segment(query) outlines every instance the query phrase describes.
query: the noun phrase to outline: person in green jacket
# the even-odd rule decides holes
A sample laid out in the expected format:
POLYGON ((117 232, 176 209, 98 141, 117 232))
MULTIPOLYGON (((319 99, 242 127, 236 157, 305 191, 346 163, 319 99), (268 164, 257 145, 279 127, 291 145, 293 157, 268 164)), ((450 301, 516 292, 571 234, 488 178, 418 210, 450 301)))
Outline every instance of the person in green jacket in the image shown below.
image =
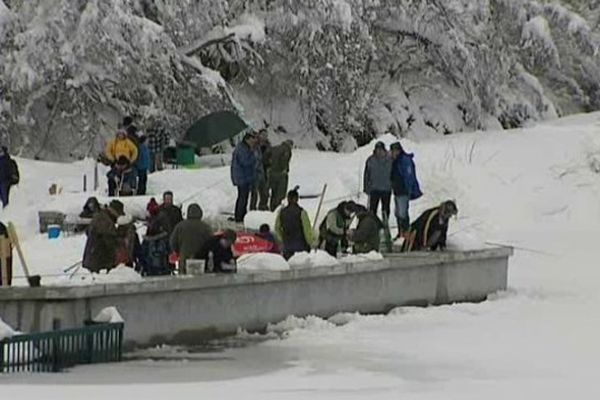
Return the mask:
POLYGON ((275 226, 275 231, 279 241, 283 242, 283 256, 287 261, 296 253, 305 251, 309 251, 313 242, 313 234, 311 225, 308 214, 298 203, 299 197, 297 190, 292 190, 287 194, 288 205, 280 210, 277 216, 275 226))
POLYGON ((319 228, 319 248, 323 249, 332 256, 336 257, 338 248, 341 245, 343 249, 348 248, 348 240, 347 242, 348 230, 353 219, 353 215, 356 205, 353 201, 343 201, 335 208, 329 211, 326 217, 321 224, 319 228))
POLYGON ((202 220, 203 214, 201 207, 198 204, 194 203, 188 206, 187 213, 187 219, 178 223, 175 227, 170 237, 171 250, 179 254, 179 274, 183 275, 187 273, 186 265, 188 260, 198 258, 204 244, 207 241, 212 237, 213 233, 211 227, 202 220))
POLYGON ((353 249, 353 254, 364 254, 373 251, 380 251, 380 232, 384 227, 382 221, 372 212, 365 208, 357 213, 358 224, 355 230, 352 232, 351 239, 354 244, 353 249))
POLYGON ((285 197, 288 189, 288 179, 290 163, 292 155, 293 142, 292 140, 288 140, 272 148, 269 155, 268 179, 269 187, 271 192, 270 207, 271 211, 275 211, 279 206, 285 197))

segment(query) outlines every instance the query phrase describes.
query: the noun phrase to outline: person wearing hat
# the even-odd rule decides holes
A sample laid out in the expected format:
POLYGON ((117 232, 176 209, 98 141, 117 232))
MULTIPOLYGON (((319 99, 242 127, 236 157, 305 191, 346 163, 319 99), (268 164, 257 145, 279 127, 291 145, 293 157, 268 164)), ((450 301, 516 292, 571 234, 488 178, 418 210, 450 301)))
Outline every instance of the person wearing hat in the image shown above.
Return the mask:
POLYGON ((384 143, 380 141, 376 143, 373 153, 366 161, 363 180, 363 192, 369 196, 369 202, 368 209, 376 216, 380 201, 381 202, 382 214, 382 218, 385 222, 389 218, 390 212, 390 206, 392 190, 391 176, 392 166, 392 160, 387 151, 384 143))
POLYGON ((221 233, 217 233, 205 242, 200 253, 200 258, 205 260, 206 272, 223 273, 231 273, 235 272, 235 262, 233 254, 232 247, 235 242, 237 237, 236 232, 230 229, 227 229, 221 233))
POLYGON ((406 252, 426 250, 434 251, 438 249, 442 251, 446 248, 447 233, 449 225, 449 219, 453 216, 457 215, 458 211, 456 203, 451 200, 447 200, 437 207, 427 210, 421 214, 421 216, 411 224, 407 238, 403 243, 401 251, 406 252))
POLYGON ((125 157, 132 165, 137 159, 138 155, 138 151, 137 147, 134 142, 129 139, 127 135, 127 131, 123 128, 119 129, 115 138, 109 142, 107 146, 105 151, 105 155, 108 160, 113 163, 117 161, 121 157, 125 157))
POLYGON ((299 195, 297 190, 291 190, 287 196, 287 204, 277 215, 275 226, 275 230, 279 241, 283 243, 283 256, 287 261, 297 252, 309 251, 313 242, 313 232, 308 214, 298 203, 299 195))
POLYGON ((117 200, 112 200, 108 206, 95 213, 91 223, 86 233, 87 237, 82 264, 83 267, 93 272, 98 272, 104 269, 109 270, 115 267, 116 252, 119 244, 119 233, 116 226, 118 218, 125 215, 123 203, 117 200))
POLYGON ((391 175, 392 187, 394 195, 395 209, 395 214, 398 226, 398 233, 397 238, 404 236, 409 229, 410 225, 409 206, 409 202, 420 198, 423 194, 420 188, 416 173, 416 169, 412 153, 406 153, 399 142, 396 142, 391 145, 391 150, 393 162, 391 175))
POLYGON ((247 212, 250 195, 252 189, 256 183, 256 169, 257 163, 254 149, 257 144, 256 134, 253 132, 248 132, 234 150, 232 157, 231 170, 231 178, 233 185, 237 187, 238 193, 235 207, 234 218, 235 222, 242 223, 247 212))
POLYGON ((289 172, 293 146, 294 144, 292 140, 287 140, 279 145, 272 148, 270 154, 269 160, 268 175, 269 189, 271 197, 270 202, 270 210, 275 211, 280 205, 284 199, 288 190, 289 172))
POLYGON ((357 211, 357 205, 352 201, 342 201, 337 207, 329 211, 319 227, 319 248, 323 249, 333 257, 337 256, 338 247, 342 246, 342 251, 345 251, 348 246, 348 231, 352 221, 354 213, 357 211))

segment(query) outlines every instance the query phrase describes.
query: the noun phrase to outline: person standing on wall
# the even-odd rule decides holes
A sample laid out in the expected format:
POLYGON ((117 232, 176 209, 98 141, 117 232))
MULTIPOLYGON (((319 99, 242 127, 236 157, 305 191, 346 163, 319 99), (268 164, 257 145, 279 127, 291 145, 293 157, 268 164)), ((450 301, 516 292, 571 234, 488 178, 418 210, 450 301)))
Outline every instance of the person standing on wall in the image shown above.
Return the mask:
POLYGON ((288 179, 293 146, 293 140, 287 140, 279 145, 272 148, 270 155, 268 174, 269 186, 271 193, 270 210, 275 211, 280 205, 286 195, 288 188, 288 179))
POLYGON ((244 138, 236 147, 232 155, 231 174, 232 184, 237 187, 238 193, 235 208, 234 218, 235 222, 242 223, 247 212, 248 204, 250 193, 256 182, 256 156, 254 152, 254 147, 258 144, 255 132, 249 132, 245 134, 244 138))
POLYGON ((384 142, 377 142, 373 154, 367 159, 364 172, 363 187, 363 192, 369 196, 369 202, 368 209, 376 216, 380 201, 382 206, 382 220, 385 221, 389 218, 392 189, 391 175, 392 167, 392 160, 387 151, 384 142))
POLYGON ((10 155, 7 147, 3 145, 0 149, 0 199, 2 202, 4 208, 9 205, 10 190, 13 185, 17 185, 20 180, 20 175, 17 163, 10 155))
POLYGON ((409 202, 420 198, 423 194, 417 179, 415 164, 413 160, 414 156, 412 153, 406 153, 399 142, 396 142, 391 145, 391 151, 393 160, 391 178, 395 204, 395 214, 398 226, 398 232, 397 239, 403 236, 408 232, 410 227, 409 206, 409 202))

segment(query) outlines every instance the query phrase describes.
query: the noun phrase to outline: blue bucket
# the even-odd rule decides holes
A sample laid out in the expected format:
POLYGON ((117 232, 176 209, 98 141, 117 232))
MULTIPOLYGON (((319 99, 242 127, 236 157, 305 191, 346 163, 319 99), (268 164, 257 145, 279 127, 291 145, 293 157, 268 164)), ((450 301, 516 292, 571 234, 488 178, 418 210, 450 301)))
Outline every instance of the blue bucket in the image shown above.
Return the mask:
POLYGON ((59 225, 49 225, 48 228, 48 238, 51 239, 55 239, 59 237, 61 232, 61 226, 59 225))

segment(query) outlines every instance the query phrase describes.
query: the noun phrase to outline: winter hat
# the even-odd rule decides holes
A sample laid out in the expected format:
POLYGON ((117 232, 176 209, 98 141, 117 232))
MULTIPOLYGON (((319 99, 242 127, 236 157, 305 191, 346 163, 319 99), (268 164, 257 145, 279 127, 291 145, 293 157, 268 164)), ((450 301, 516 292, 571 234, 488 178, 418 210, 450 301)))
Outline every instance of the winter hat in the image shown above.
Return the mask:
POLYGON ((113 210, 117 215, 121 216, 125 215, 124 209, 124 205, 121 201, 117 200, 112 200, 109 205, 109 208, 113 210))
POLYGON ((196 203, 193 203, 188 206, 187 211, 187 218, 190 219, 202 219, 203 215, 203 211, 200 206, 196 203))
POLYGON ((385 151, 386 150, 386 146, 385 145, 382 141, 378 141, 375 145, 375 150, 381 149, 385 151))
POLYGON ((237 236, 236 232, 230 229, 226 229, 223 233, 223 237, 228 240, 232 244, 236 242, 237 236))
POLYGON ((400 143, 401 142, 395 142, 391 144, 390 148, 391 150, 395 150, 403 152, 403 149, 400 143))

